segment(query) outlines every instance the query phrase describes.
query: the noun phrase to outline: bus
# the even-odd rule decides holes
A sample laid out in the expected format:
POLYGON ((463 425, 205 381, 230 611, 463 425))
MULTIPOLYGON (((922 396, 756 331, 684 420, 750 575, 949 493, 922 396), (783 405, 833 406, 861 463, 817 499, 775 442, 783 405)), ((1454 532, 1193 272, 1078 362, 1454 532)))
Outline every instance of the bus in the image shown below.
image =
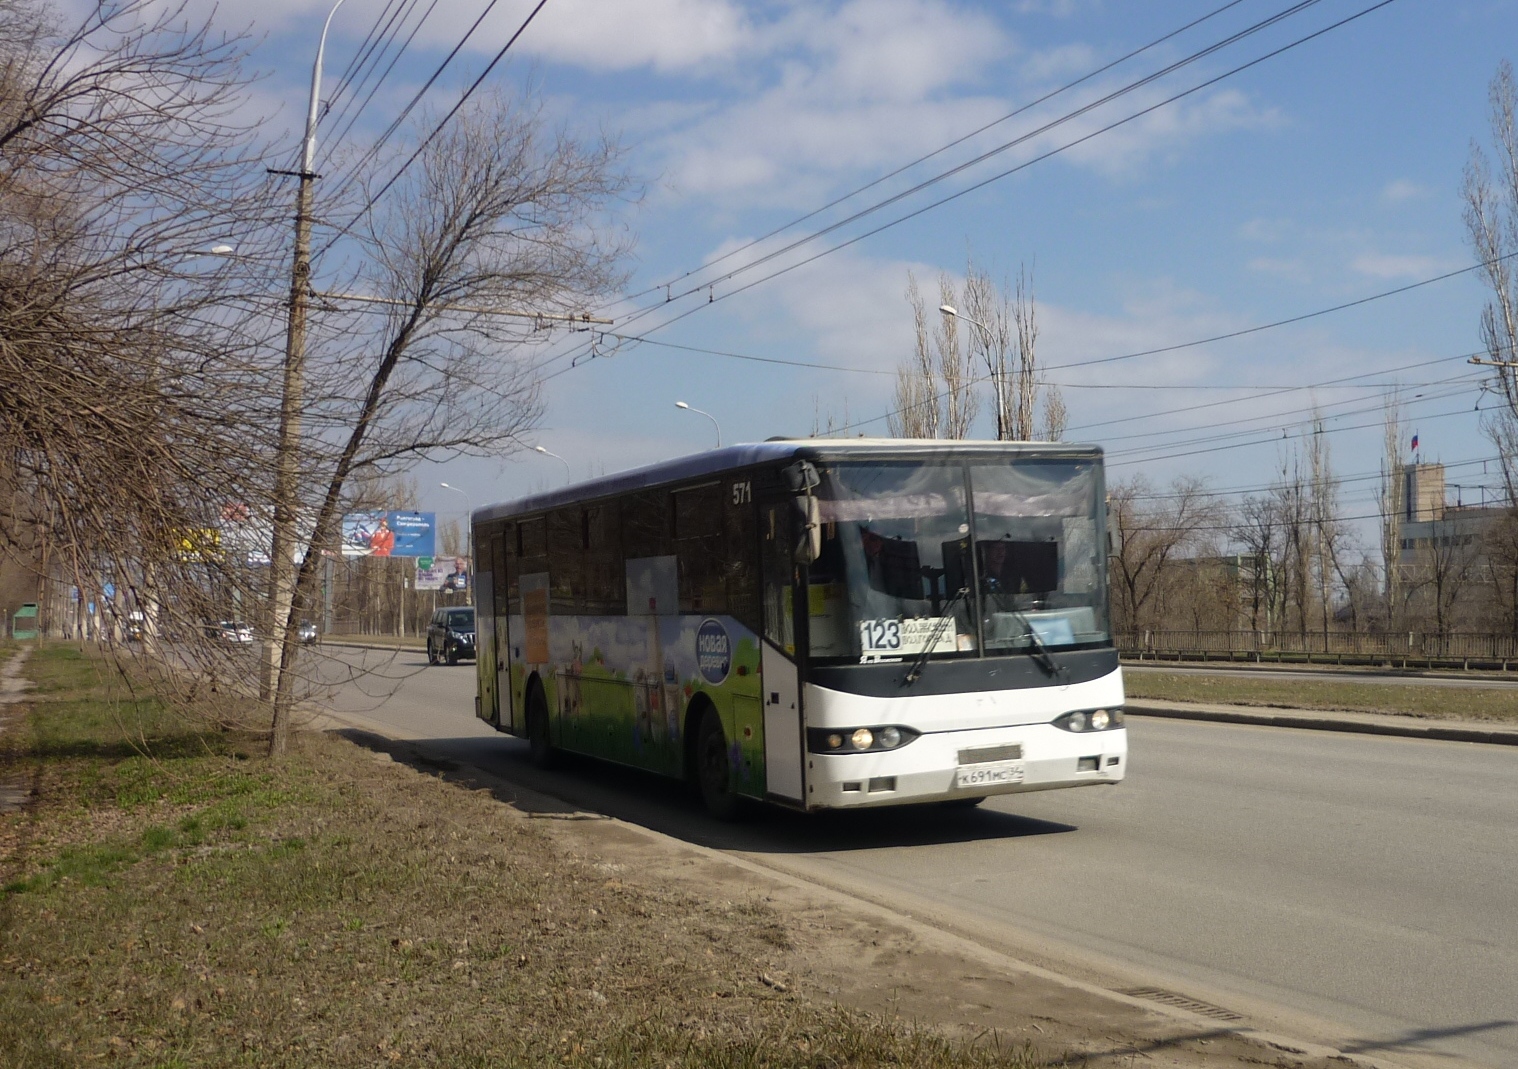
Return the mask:
POLYGON ((479 509, 471 514, 477 573, 478 717, 527 741, 533 762, 546 767, 561 750, 692 781, 712 814, 730 818, 746 798, 809 811, 933 802, 972 806, 995 794, 1121 782, 1127 762, 1123 683, 1109 618, 1104 474, 1101 448, 1058 444, 860 438, 775 440, 718 449, 479 509))

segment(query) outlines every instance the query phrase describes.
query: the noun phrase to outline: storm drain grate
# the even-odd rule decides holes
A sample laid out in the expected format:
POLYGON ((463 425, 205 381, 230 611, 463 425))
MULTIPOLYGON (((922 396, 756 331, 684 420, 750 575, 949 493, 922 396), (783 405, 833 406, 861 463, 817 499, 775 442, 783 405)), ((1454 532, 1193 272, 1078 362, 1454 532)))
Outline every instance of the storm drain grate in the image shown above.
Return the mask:
POLYGON ((1156 1002, 1182 1009, 1211 1019, 1228 1022, 1238 1022, 1244 1020, 1242 1016, 1224 1008, 1161 989, 1144 987, 1123 990, 1121 994, 1156 1002))

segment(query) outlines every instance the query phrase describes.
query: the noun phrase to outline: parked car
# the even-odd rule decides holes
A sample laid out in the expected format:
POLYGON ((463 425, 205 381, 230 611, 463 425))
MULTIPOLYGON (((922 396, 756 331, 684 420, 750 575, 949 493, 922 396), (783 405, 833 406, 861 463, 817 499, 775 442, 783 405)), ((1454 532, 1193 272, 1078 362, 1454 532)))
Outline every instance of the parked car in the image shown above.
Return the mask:
POLYGON ((476 655, 476 623, 474 606, 438 608, 430 621, 426 639, 428 663, 433 665, 444 662, 452 666, 462 659, 474 659, 476 655))
POLYGON ((316 625, 309 621, 301 621, 298 630, 298 639, 301 644, 306 645, 315 644, 318 640, 318 633, 316 625))

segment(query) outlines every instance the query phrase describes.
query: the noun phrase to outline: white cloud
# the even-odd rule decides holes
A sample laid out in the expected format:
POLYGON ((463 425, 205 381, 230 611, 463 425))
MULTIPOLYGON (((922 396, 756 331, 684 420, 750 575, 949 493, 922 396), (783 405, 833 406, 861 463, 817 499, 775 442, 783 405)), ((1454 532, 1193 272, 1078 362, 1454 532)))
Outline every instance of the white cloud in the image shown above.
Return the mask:
MULTIPOLYGON (((1212 94, 1170 103, 1069 150, 1068 157, 1113 177, 1122 177, 1153 159, 1204 137, 1240 130, 1274 129, 1285 121, 1278 109, 1258 106, 1243 91, 1223 90, 1212 94)), ((1166 91, 1157 88, 1130 94, 1112 107, 1099 109, 1050 135, 1053 142, 1063 144, 1162 100, 1166 91)))
POLYGON ((1427 192, 1423 186, 1408 179, 1397 179, 1387 184, 1382 192, 1382 199, 1389 203, 1398 203, 1424 196, 1427 192))
POLYGON ((753 29, 740 4, 727 0, 641 0, 637 3, 596 0, 556 0, 547 6, 522 39, 523 50, 549 59, 588 68, 619 70, 646 67, 665 72, 685 69, 733 56, 752 41, 753 29))
POLYGON ((1262 243, 1274 243, 1282 240, 1295 230, 1295 225, 1288 220, 1255 218, 1247 221, 1239 227, 1239 235, 1245 240, 1262 243))
POLYGON ((1059 18, 1069 17, 1076 13, 1083 5, 1081 0, 1018 0, 1016 10, 1021 14, 1031 14, 1046 15, 1059 18))
POLYGON ((1300 259, 1286 258, 1256 257, 1247 262, 1248 269, 1260 273, 1273 275, 1294 283, 1304 284, 1310 281, 1312 276, 1308 265, 1300 259))
POLYGON ((1354 258, 1351 265, 1353 270, 1370 277, 1389 280, 1406 278, 1415 279, 1430 277, 1449 269, 1445 262, 1430 256, 1365 253, 1354 258))

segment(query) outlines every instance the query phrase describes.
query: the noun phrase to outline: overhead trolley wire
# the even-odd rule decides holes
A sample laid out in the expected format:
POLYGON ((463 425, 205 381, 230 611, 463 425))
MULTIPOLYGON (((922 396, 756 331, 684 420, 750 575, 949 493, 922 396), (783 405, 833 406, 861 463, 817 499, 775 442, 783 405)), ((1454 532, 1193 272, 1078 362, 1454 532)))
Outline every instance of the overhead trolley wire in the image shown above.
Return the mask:
MULTIPOLYGON (((338 184, 332 195, 338 196, 357 180, 367 165, 378 156, 383 147, 401 126, 467 43, 479 27, 500 1, 488 0, 485 7, 467 30, 392 121, 356 162, 349 168, 338 184)), ((316 255, 320 256, 343 234, 347 232, 371 205, 367 204, 359 214, 338 232, 316 255)))
MULTIPOLYGON (((1291 6, 1184 57, 997 146, 781 247, 765 254, 708 282, 692 286, 678 297, 696 294, 733 279, 800 247, 927 189, 1110 103, 1315 5, 1322 0, 1301 0, 1291 6)), ((934 207, 980 186, 976 184, 928 207, 934 207)), ((1122 121, 1127 122, 1154 109, 1146 109, 1122 121)), ((1014 172, 1008 171, 986 181, 995 181, 1014 172)), ((1154 106, 1159 108, 1181 97, 1177 96, 1154 106)), ((1187 93, 1195 92, 1212 83, 1205 82, 1187 93)), ((1114 127, 1110 126, 1096 132, 1101 133, 1114 127)), ((1071 144, 1078 144, 1089 138, 1083 138, 1071 144)))
MULTIPOLYGON (((539 0, 516 30, 464 92, 453 106, 434 126, 396 171, 377 192, 367 197, 364 204, 349 222, 330 238, 321 251, 325 252, 371 210, 377 202, 402 176, 409 167, 442 131, 499 63, 549 1, 539 0)), ((499 0, 491 0, 474 26, 478 25, 499 0)), ((399 119, 385 136, 397 127, 399 119)), ((462 40, 450 57, 463 45, 462 40)))
MULTIPOLYGON (((431 0, 430 4, 411 27, 409 32, 369 88, 362 101, 353 107, 353 97, 349 99, 333 121, 338 124, 348 115, 346 124, 331 136, 328 143, 333 146, 339 144, 351 131, 364 111, 369 105, 437 6, 438 0, 431 0)), ((394 33, 397 35, 420 0, 406 0, 406 9, 394 33)), ((389 48, 388 43, 364 78, 354 88, 355 95, 368 80, 389 48)), ((330 159, 330 150, 327 154, 330 159)))
POLYGON ((1166 42, 1236 6, 1245 0, 1230 0, 1219 7, 1067 83, 939 147, 868 182, 717 257, 666 282, 656 284, 620 299, 631 301, 674 285, 694 275, 712 268, 863 193, 984 133, 1166 42))
MULTIPOLYGON (((707 307, 830 255, 1066 151, 1281 55, 1390 5, 1396 0, 1379 0, 1363 9, 1309 33, 1066 143, 962 188, 861 233, 720 294, 714 288, 720 281, 729 281, 765 261, 802 243, 798 241, 755 262, 733 270, 721 279, 693 287, 682 293, 681 298, 706 291, 709 300, 694 305, 656 324, 642 333, 661 330, 707 307)), ((633 313, 622 322, 624 327, 662 308, 663 304, 650 306, 633 313)), ((1109 100, 1152 80, 1154 76, 1149 76, 1102 99, 1109 100)), ((1306 7, 1308 0, 1271 17, 1270 21, 1277 21, 1306 7)), ((579 358, 570 351, 545 361, 544 366, 568 357, 579 358)), ((873 206, 827 229, 833 229, 872 210, 873 206)), ((1240 31, 1228 39, 1235 39, 1247 31, 1240 31)), ((560 369, 552 378, 569 369, 560 369)), ((1217 51, 1215 44, 1206 51, 1217 51)), ((924 180, 923 187, 934 180, 924 180)))
MULTIPOLYGON (((1394 288, 1311 312, 1277 320, 1236 331, 1180 343, 1108 357, 1077 361, 1046 367, 1044 371, 1065 370, 1072 368, 1101 365, 1171 352, 1232 339, 1301 322, 1408 292, 1435 283, 1487 268, 1492 265, 1518 256, 1518 251, 1414 283, 1394 288)), ((900 408, 848 425, 841 429, 852 429, 884 420, 901 412, 900 408)), ((990 375, 973 378, 971 384, 989 381, 990 375)), ((948 393, 940 393, 931 398, 936 401, 946 398, 948 393)))

